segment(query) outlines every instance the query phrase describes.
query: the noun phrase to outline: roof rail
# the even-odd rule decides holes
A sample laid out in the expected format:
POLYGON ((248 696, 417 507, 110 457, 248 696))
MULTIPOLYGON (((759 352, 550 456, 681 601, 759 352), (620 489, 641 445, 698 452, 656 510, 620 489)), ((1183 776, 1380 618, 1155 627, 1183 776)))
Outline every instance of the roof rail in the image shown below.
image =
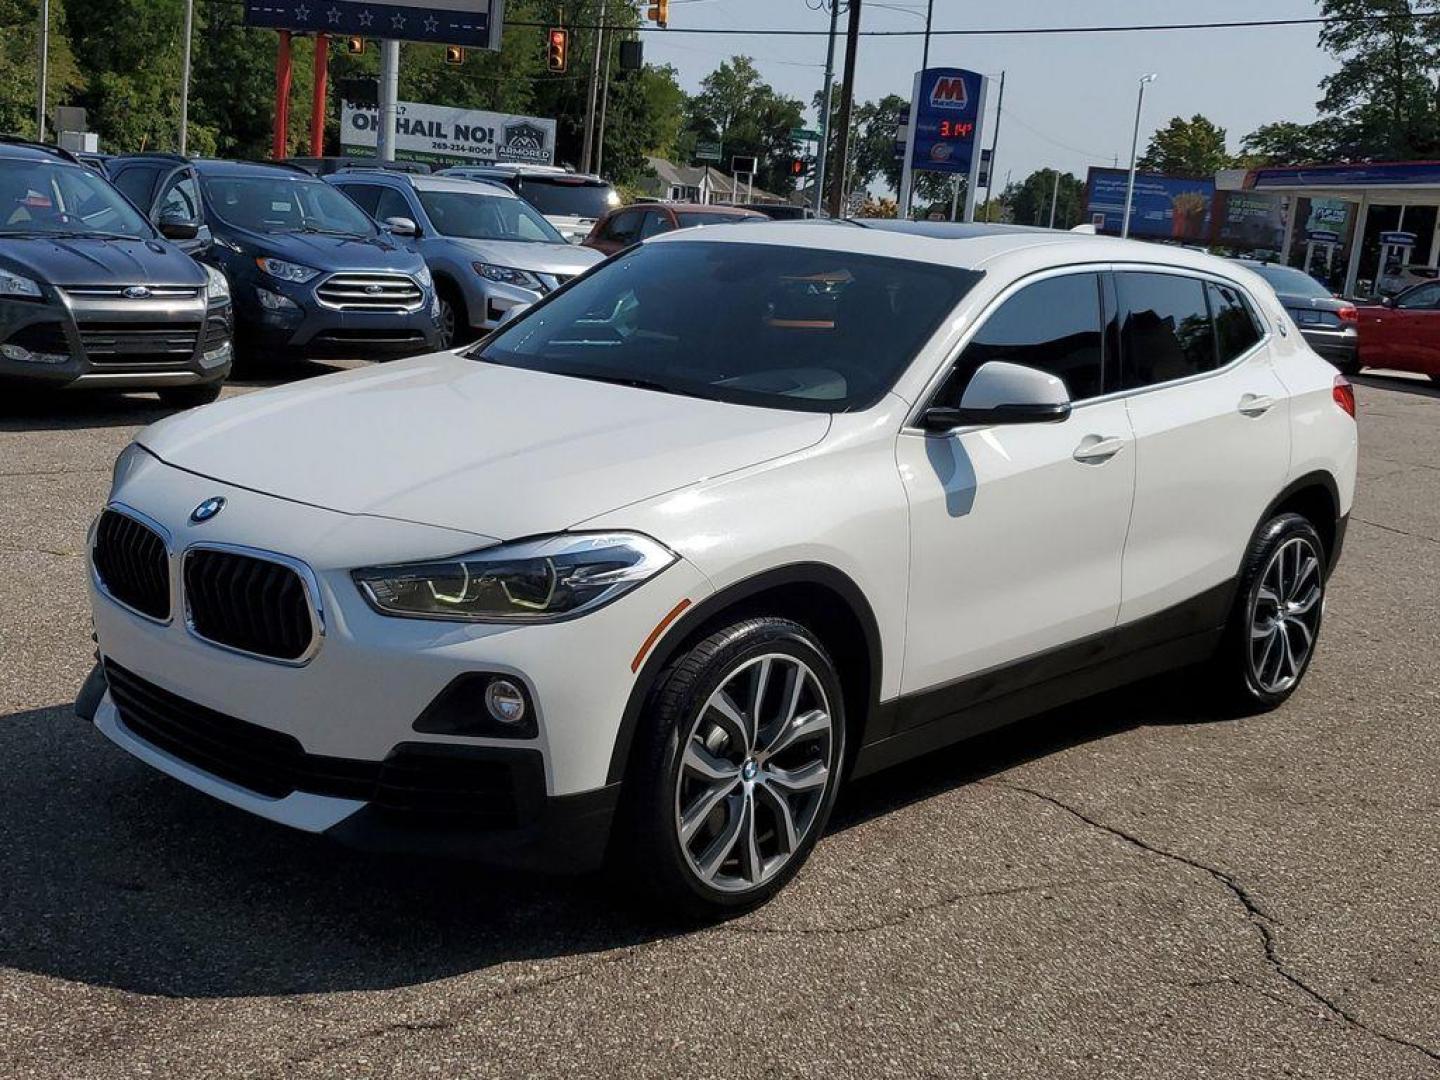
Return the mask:
POLYGON ((47 152, 68 162, 83 166, 83 162, 71 151, 53 144, 48 144, 17 135, 4 133, 0 133, 0 142, 9 145, 19 145, 47 152))

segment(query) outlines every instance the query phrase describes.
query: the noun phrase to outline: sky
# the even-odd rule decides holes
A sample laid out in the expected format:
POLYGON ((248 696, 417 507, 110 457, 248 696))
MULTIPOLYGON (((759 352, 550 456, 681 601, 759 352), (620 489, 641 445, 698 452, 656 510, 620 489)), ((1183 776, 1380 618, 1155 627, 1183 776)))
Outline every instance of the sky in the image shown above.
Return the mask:
MULTIPOLYGON (((1149 134, 1175 116, 1202 113, 1226 130, 1232 152, 1246 133, 1269 121, 1313 121, 1319 81, 1336 67, 1332 58, 1318 48, 1318 26, 1143 33, 932 37, 929 63, 1007 75, 997 160, 997 185, 1010 172, 1017 183, 1035 169, 1054 166, 1083 178, 1088 165, 1128 164, 1138 81, 1143 73, 1157 72, 1160 78, 1147 88, 1140 143, 1142 153, 1149 134)), ((828 29, 828 11, 808 6, 822 0, 670 0, 670 28, 644 35, 646 62, 674 65, 686 90, 693 91, 708 72, 734 54, 750 55, 766 80, 778 90, 808 103, 823 83, 826 37, 764 37, 751 34, 689 35, 673 32, 682 27, 828 29)), ((1236 19, 1314 17, 1319 10, 1312 0, 957 0, 934 0, 934 30, 1216 21, 1236 19)), ((917 38, 862 38, 857 56, 857 93, 862 100, 894 92, 908 98, 924 44, 917 38)), ((925 0, 862 0, 862 30, 924 30, 925 0)), ((995 89, 992 83, 989 123, 994 123, 995 89)), ((837 78, 842 69, 843 41, 837 49, 837 78)))

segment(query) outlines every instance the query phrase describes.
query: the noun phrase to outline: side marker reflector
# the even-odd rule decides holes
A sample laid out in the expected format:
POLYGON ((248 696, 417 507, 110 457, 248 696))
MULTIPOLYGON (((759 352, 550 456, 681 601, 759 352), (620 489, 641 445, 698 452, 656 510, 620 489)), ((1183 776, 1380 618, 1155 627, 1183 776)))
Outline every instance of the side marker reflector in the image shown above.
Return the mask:
POLYGON ((687 598, 680 601, 669 613, 664 616, 647 637, 632 661, 631 667, 632 673, 637 673, 645 658, 655 643, 668 627, 691 605, 691 601, 687 598))

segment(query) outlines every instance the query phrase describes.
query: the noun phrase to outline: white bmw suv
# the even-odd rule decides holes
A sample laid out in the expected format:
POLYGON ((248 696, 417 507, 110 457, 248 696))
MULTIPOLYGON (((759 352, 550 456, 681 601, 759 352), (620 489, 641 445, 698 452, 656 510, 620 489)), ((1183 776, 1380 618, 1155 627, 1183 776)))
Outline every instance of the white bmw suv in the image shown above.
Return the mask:
POLYGON ((470 854, 501 863, 583 869, 616 860, 667 906, 694 911, 734 910, 764 901, 796 873, 821 834, 842 782, 1081 696, 1170 669, 1199 665, 1234 708, 1269 709, 1291 695, 1311 661, 1354 490, 1357 440, 1351 387, 1309 349, 1266 284, 1236 264, 1173 248, 1052 232, 966 226, 770 223, 665 235, 607 260, 474 346, 235 398, 153 424, 121 456, 89 546, 98 663, 77 708, 121 748, 191 786, 267 819, 360 845, 470 854))

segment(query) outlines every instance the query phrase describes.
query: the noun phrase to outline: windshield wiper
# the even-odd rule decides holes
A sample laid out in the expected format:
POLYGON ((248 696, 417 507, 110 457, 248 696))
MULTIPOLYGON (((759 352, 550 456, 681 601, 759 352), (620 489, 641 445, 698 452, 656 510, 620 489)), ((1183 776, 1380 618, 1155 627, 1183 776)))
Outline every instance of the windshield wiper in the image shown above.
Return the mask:
POLYGON ((297 231, 306 234, 312 234, 337 236, 355 239, 367 239, 369 235, 362 233, 357 233, 339 230, 324 229, 310 225, 303 225, 297 231))
POLYGON ((691 390, 654 380, 618 374, 591 373, 570 371, 558 371, 554 373, 590 381, 593 381, 639 389, 666 393, 703 399, 703 395, 691 390))

